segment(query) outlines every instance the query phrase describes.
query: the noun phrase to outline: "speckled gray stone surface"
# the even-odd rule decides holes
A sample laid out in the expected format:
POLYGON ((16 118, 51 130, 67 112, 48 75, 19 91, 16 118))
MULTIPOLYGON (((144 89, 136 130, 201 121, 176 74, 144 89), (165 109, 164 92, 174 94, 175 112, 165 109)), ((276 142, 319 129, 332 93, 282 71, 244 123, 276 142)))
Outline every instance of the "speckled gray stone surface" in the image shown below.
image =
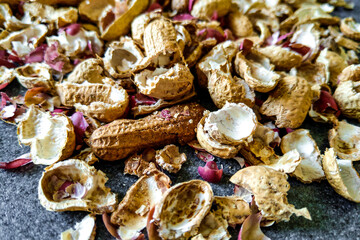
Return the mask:
MULTIPOLYGON (((71 227, 85 216, 86 212, 63 212, 59 213, 46 211, 39 203, 37 195, 37 188, 44 166, 36 166, 32 165, 15 171, 0 171, 0 240, 11 240, 24 239, 45 240, 60 239, 61 232, 71 227)), ((336 194, 327 181, 305 185, 295 180, 290 178, 291 188, 288 195, 288 200, 298 208, 307 207, 311 214, 313 220, 309 221, 303 218, 292 217, 290 222, 283 222, 262 230, 272 239, 360 239, 360 204, 353 203, 336 194)), ((127 189, 138 179, 134 176, 126 176, 122 174, 124 167, 123 162, 105 162, 96 163, 95 167, 105 172, 109 179, 107 184, 114 192, 118 193, 120 200, 125 194, 127 189)), ((29 151, 29 147, 21 147, 17 142, 16 127, 0 121, 1 136, 0 141, 0 161, 9 161, 20 155, 29 151)), ((187 154, 188 160, 178 174, 170 176, 174 183, 200 178, 197 172, 197 167, 204 164, 195 155, 191 148, 185 146, 180 149, 187 154)), ((235 160, 226 160, 216 159, 217 163, 224 167, 224 174, 222 180, 219 184, 211 184, 216 195, 232 195, 233 185, 229 183, 229 177, 241 168, 235 160)), ((323 151, 327 146, 327 132, 329 126, 315 123, 308 119, 303 127, 311 129, 311 133, 323 151)), ((113 239, 105 229, 100 217, 97 217, 97 240, 113 239)), ((360 10, 358 6, 354 11, 337 10, 337 15, 343 17, 351 15, 360 20, 360 10)), ((10 94, 17 94, 17 84, 13 83, 5 89, 10 94)), ((235 229, 228 229, 236 240, 239 227, 235 229)), ((203 100, 202 104, 207 105, 208 100, 203 100)), ((356 166, 359 171, 358 162, 356 166)))

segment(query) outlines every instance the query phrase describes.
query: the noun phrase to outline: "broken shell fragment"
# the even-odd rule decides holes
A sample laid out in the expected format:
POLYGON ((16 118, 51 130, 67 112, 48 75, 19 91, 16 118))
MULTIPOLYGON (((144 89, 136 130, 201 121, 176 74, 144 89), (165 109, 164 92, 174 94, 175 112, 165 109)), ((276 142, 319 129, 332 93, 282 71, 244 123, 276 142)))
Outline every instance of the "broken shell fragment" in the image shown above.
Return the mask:
POLYGON ((160 202, 156 206, 155 211, 153 216, 159 227, 158 230, 159 236, 165 239, 169 239, 188 238, 196 234, 201 223, 210 210, 213 199, 213 192, 210 185, 207 182, 199 180, 192 180, 192 181, 180 183, 172 187, 165 192, 160 202))
POLYGON ((347 199, 355 202, 360 203, 360 193, 359 189, 360 185, 360 176, 358 172, 354 169, 353 164, 351 160, 346 160, 338 159, 335 154, 334 150, 331 148, 326 150, 323 160, 323 167, 325 174, 326 178, 335 191, 342 196, 347 199))
POLYGON ((215 140, 222 144, 237 145, 249 140, 254 132, 256 128, 257 122, 256 116, 251 108, 242 103, 234 104, 236 103, 226 103, 224 107, 216 112, 212 112, 206 117, 204 126, 204 130, 215 140))
POLYGON ((221 17, 226 15, 229 11, 231 7, 231 0, 197 0, 199 1, 194 1, 191 11, 191 15, 197 18, 204 19, 202 20, 207 20, 211 18, 214 14, 216 11, 216 16, 221 17))
POLYGON ((0 66, 0 90, 4 88, 12 82, 15 77, 14 70, 15 69, 10 68, 10 69, 4 66, 0 66))
POLYGON ((227 230, 228 225, 226 221, 219 216, 211 212, 209 212, 204 218, 199 227, 199 229, 198 234, 191 238, 191 240, 205 240, 210 239, 223 240, 227 240, 231 239, 231 236, 227 230))
POLYGON ((118 41, 113 41, 109 46, 109 47, 105 53, 103 60, 104 60, 104 66, 111 76, 117 79, 120 78, 130 77, 133 73, 145 68, 147 64, 143 54, 139 47, 131 38, 126 37, 118 41))
POLYGON ((76 223, 75 227, 67 230, 61 233, 61 240, 93 240, 95 239, 96 231, 95 217, 91 215, 87 215, 86 217, 81 220, 81 222, 76 223))
POLYGON ((105 212, 110 212, 114 211, 117 200, 116 194, 112 193, 110 189, 105 186, 105 184, 108 179, 104 173, 87 164, 84 161, 73 159, 68 160, 56 163, 47 168, 40 180, 38 190, 38 195, 41 205, 49 211, 89 211, 97 214, 101 214, 105 212))
POLYGON ((253 26, 251 22, 248 17, 239 11, 235 11, 228 14, 227 19, 228 25, 232 33, 238 38, 250 36, 253 34, 253 26))
POLYGON ((355 22, 355 20, 351 17, 349 18, 345 18, 341 20, 340 29, 343 34, 347 37, 351 38, 351 39, 359 41, 360 39, 360 24, 355 22))
POLYGON ((150 171, 140 178, 139 178, 137 182, 132 185, 127 192, 124 198, 119 204, 116 210, 111 214, 111 222, 119 227, 117 231, 121 239, 133 239, 140 234, 141 230, 146 227, 147 219, 148 214, 151 208, 160 202, 164 193, 170 188, 170 179, 163 173, 155 169, 150 171))
POLYGON ((245 56, 240 51, 236 56, 235 63, 235 68, 238 74, 248 83, 250 87, 257 91, 262 92, 268 92, 274 89, 280 79, 280 75, 273 71, 274 67, 270 62, 268 58, 261 54, 253 51, 245 56))
POLYGON ((31 153, 32 159, 35 164, 39 164, 50 165, 58 161, 63 160, 71 156, 75 147, 75 136, 73 124, 69 118, 64 115, 59 115, 51 116, 49 112, 46 113, 40 110, 33 105, 32 105, 21 119, 18 128, 18 138, 21 143, 31 146, 31 153))
POLYGON ((329 142, 330 146, 336 153, 340 158, 349 160, 356 161, 360 160, 360 127, 346 122, 345 120, 339 122, 334 128, 329 131, 329 142))
POLYGON ((57 83, 56 88, 58 93, 62 104, 66 106, 74 106, 77 110, 82 112, 86 115, 88 115, 97 119, 104 122, 110 122, 116 119, 121 117, 124 113, 128 105, 129 101, 127 93, 122 87, 109 85, 110 84, 99 84, 87 83, 79 84, 63 82, 64 83, 58 84, 57 83))
POLYGON ((217 209, 215 210, 211 210, 215 215, 220 216, 225 220, 227 221, 228 225, 233 225, 242 224, 246 217, 250 215, 251 214, 251 210, 249 204, 240 197, 238 196, 215 196, 214 198, 213 205, 213 209, 217 209))
POLYGON ((292 205, 288 203, 286 195, 290 188, 290 184, 288 183, 286 174, 263 166, 252 166, 241 169, 230 178, 231 182, 242 187, 251 192, 254 196, 255 202, 264 218, 268 220, 281 221, 289 221, 292 214, 296 214, 298 216, 302 216, 310 220, 311 220, 310 214, 306 208, 297 209, 292 205))
POLYGON ((335 99, 340 109, 343 116, 359 120, 360 118, 360 82, 348 81, 344 81, 346 82, 340 82, 340 83, 336 89, 333 96, 335 99))
POLYGON ((281 78, 275 90, 269 93, 269 98, 264 102, 260 108, 260 113, 269 116, 276 116, 276 126, 281 128, 285 127, 290 128, 296 128, 300 126, 305 119, 310 108, 313 95, 312 91, 307 81, 301 77, 288 76, 281 78))
POLYGON ((338 77, 338 83, 348 81, 353 81, 355 82, 360 81, 360 66, 358 63, 357 65, 353 64, 352 64, 343 69, 341 73, 338 77))
POLYGON ((146 149, 140 154, 135 153, 127 159, 126 158, 125 163, 124 174, 128 174, 135 175, 139 177, 143 176, 143 175, 151 169, 157 169, 156 165, 155 164, 156 151, 151 148, 147 148, 149 149, 146 149))
POLYGON ((190 71, 188 67, 182 64, 176 63, 173 67, 169 69, 165 68, 157 68, 153 71, 145 70, 135 76, 134 81, 138 88, 140 93, 159 99, 170 100, 181 97, 187 93, 192 89, 193 85, 193 80, 194 78, 190 71))
POLYGON ((295 149, 285 153, 283 156, 272 155, 269 159, 269 163, 265 164, 258 164, 266 167, 271 168, 280 172, 289 173, 293 173, 297 167, 300 163, 301 159, 299 152, 295 149))
POLYGON ((51 69, 47 64, 43 63, 32 63, 21 67, 16 68, 15 73, 15 75, 18 80, 22 86, 28 89, 30 89, 36 87, 43 87, 49 90, 53 91, 55 86, 55 82, 52 77, 51 70, 51 69))
POLYGON ((184 153, 180 153, 178 147, 172 144, 166 146, 162 149, 157 151, 156 154, 156 163, 162 168, 166 170, 171 173, 176 173, 180 170, 183 163, 187 161, 186 154, 184 153))
POLYGON ((233 103, 244 103, 250 107, 254 106, 255 102, 255 94, 253 90, 249 86, 246 81, 242 79, 237 77, 233 77, 229 74, 227 74, 219 70, 214 70, 210 75, 208 79, 208 88, 210 96, 215 104, 218 108, 223 108, 226 102, 233 103))
POLYGON ((282 138, 281 145, 281 149, 284 154, 294 149, 295 149, 300 153, 301 159, 300 164, 296 168, 292 175, 302 182, 306 183, 310 183, 314 181, 321 181, 325 176, 322 168, 321 155, 319 150, 314 140, 311 136, 309 130, 303 129, 298 129, 289 133, 282 138))
POLYGON ((100 59, 91 58, 83 61, 77 65, 74 69, 69 75, 66 81, 67 82, 80 84, 84 82, 93 83, 103 83, 103 80, 105 77, 103 66, 103 61, 100 59))
POLYGON ((291 51, 291 49, 284 47, 278 46, 272 45, 274 46, 268 46, 261 48, 257 49, 258 51, 269 59, 272 64, 274 64, 277 70, 290 70, 291 68, 298 67, 301 65, 302 61, 302 55, 293 51, 291 51))

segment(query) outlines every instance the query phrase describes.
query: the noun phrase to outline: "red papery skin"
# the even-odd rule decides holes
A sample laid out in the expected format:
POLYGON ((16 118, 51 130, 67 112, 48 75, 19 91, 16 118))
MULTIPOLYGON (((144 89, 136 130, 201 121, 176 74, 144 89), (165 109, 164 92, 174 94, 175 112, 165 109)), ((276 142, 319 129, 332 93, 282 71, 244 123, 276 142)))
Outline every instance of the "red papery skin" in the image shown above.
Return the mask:
POLYGON ((290 32, 280 36, 280 32, 278 31, 276 32, 266 39, 265 43, 267 44, 264 44, 268 46, 280 44, 282 41, 286 39, 294 33, 295 32, 290 32))
POLYGON ((179 21, 192 20, 197 19, 190 14, 186 13, 183 14, 180 14, 173 17, 174 22, 175 21, 179 21))
POLYGON ((57 71, 60 72, 61 72, 65 64, 65 63, 60 60, 56 59, 60 56, 58 50, 59 44, 60 43, 56 42, 50 46, 48 46, 45 52, 44 57, 45 62, 52 68, 57 71))
POLYGON ((189 0, 189 1, 188 5, 189 3, 188 8, 189 12, 191 12, 194 4, 196 0, 189 0))
POLYGON ((293 51, 298 53, 304 57, 304 56, 308 54, 311 50, 310 48, 304 45, 296 43, 291 43, 288 41, 289 42, 285 42, 282 46, 283 47, 287 47, 291 49, 293 51))
POLYGON ((148 214, 147 221, 146 230, 147 228, 147 233, 149 240, 161 240, 161 239, 158 233, 157 228, 158 228, 154 221, 153 216, 155 210, 155 206, 151 208, 148 214))
POLYGON ((197 36, 198 36, 204 39, 215 38, 217 41, 217 43, 220 43, 226 40, 226 36, 222 34, 218 31, 214 29, 210 28, 206 28, 197 32, 197 36))
POLYGON ((83 141, 83 137, 85 133, 85 132, 89 125, 81 112, 75 112, 70 118, 73 124, 76 137, 76 141, 77 145, 82 145, 83 141))
POLYGON ((138 93, 130 97, 130 104, 129 104, 131 108, 132 108, 139 105, 152 105, 156 103, 157 101, 158 100, 154 98, 140 93, 138 93))
POLYGON ((170 110, 166 109, 162 110, 160 113, 160 117, 164 118, 166 120, 170 120, 172 117, 171 113, 170 115, 170 110))
POLYGON ((241 50, 243 55, 245 56, 250 53, 254 43, 250 40, 248 39, 244 39, 242 43, 240 45, 240 50, 241 50))
POLYGON ((31 52, 30 53, 29 55, 25 57, 25 63, 30 63, 43 62, 44 60, 44 58, 45 52, 47 48, 47 44, 42 44, 31 52))
POLYGON ((223 169, 219 169, 214 161, 208 161, 204 167, 199 166, 198 168, 198 172, 203 179, 211 183, 216 183, 220 182, 223 173, 223 169))
POLYGON ((320 94, 320 98, 315 102, 314 101, 313 107, 316 112, 321 113, 332 113, 337 117, 339 117, 341 113, 335 100, 332 95, 328 92, 324 90, 321 90, 320 94))
POLYGON ((257 213, 253 213, 246 218, 242 225, 238 236, 238 240, 270 240, 270 238, 266 237, 260 228, 260 224, 262 217, 261 213, 259 212, 257 213))
POLYGON ((162 7, 159 3, 155 2, 156 3, 151 4, 147 10, 146 12, 151 12, 157 9, 163 10, 162 9, 162 7))
POLYGON ((79 32, 81 28, 81 24, 75 23, 73 24, 71 24, 65 27, 59 29, 59 33, 64 31, 69 35, 74 36, 79 33, 79 32))
POLYGON ((19 168, 26 165, 30 163, 32 163, 32 159, 28 158, 19 158, 9 162, 0 162, 0 169, 6 169, 6 170, 19 168))
POLYGON ((212 161, 216 158, 215 157, 209 153, 204 151, 201 151, 197 153, 196 156, 201 160, 205 162, 212 161))

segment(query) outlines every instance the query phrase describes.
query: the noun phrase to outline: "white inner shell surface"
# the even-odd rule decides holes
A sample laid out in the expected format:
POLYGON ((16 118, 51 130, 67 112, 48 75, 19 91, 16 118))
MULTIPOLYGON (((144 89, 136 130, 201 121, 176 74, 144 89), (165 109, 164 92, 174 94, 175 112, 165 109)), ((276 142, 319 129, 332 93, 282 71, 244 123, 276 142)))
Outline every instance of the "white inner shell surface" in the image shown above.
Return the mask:
POLYGON ((61 234, 61 240, 88 240, 90 239, 95 227, 95 218, 89 215, 87 215, 83 220, 75 225, 75 229, 70 229, 66 231, 61 234))
POLYGON ((358 145, 360 142, 360 128, 354 125, 348 123, 344 121, 340 121, 339 124, 337 131, 339 135, 340 140, 344 141, 345 142, 349 145, 358 145))
POLYGON ((229 139, 236 142, 244 140, 250 136, 256 127, 256 122, 255 115, 250 108, 243 104, 226 103, 226 105, 221 109, 215 112, 210 113, 208 117, 205 119, 204 130, 208 132, 211 136, 214 131, 219 132, 229 139))
POLYGON ((339 171, 341 178, 346 186, 350 196, 356 201, 360 201, 360 177, 356 170, 353 168, 352 161, 350 160, 343 160, 337 159, 337 162, 339 167, 339 171))

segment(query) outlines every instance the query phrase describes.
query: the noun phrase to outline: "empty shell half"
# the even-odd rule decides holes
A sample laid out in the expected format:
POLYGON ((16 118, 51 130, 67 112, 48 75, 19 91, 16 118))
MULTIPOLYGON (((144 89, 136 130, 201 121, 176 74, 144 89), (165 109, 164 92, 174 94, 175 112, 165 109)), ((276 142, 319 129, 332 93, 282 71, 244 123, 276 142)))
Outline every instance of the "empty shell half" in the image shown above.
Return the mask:
POLYGON ((153 218, 157 221, 159 235, 164 239, 175 239, 184 238, 186 239, 197 234, 199 226, 204 218, 210 210, 213 199, 213 192, 210 185, 207 182, 199 180, 192 180, 192 181, 180 183, 172 187, 165 192, 160 202, 156 206, 153 218))
POLYGON ((15 75, 18 80, 23 87, 30 89, 36 87, 43 87, 49 90, 53 90, 54 88, 55 83, 53 79, 52 78, 51 69, 47 64, 43 63, 33 63, 20 67, 16 68, 15 73, 15 75))
POLYGON ((19 141, 23 144, 31 146, 31 153, 32 159, 35 164, 40 164, 49 165, 61 160, 63 160, 71 156, 75 147, 75 136, 73 124, 67 116, 63 115, 59 115, 51 116, 49 112, 46 113, 40 110, 33 105, 32 105, 21 119, 17 129, 19 141))
POLYGON ((105 212, 110 212, 114 211, 117 200, 116 194, 111 193, 111 189, 106 187, 105 184, 108 179, 102 171, 98 170, 81 160, 73 159, 59 162, 47 168, 40 180, 38 188, 38 195, 41 205, 49 211, 89 211, 97 214, 101 214, 105 212))

